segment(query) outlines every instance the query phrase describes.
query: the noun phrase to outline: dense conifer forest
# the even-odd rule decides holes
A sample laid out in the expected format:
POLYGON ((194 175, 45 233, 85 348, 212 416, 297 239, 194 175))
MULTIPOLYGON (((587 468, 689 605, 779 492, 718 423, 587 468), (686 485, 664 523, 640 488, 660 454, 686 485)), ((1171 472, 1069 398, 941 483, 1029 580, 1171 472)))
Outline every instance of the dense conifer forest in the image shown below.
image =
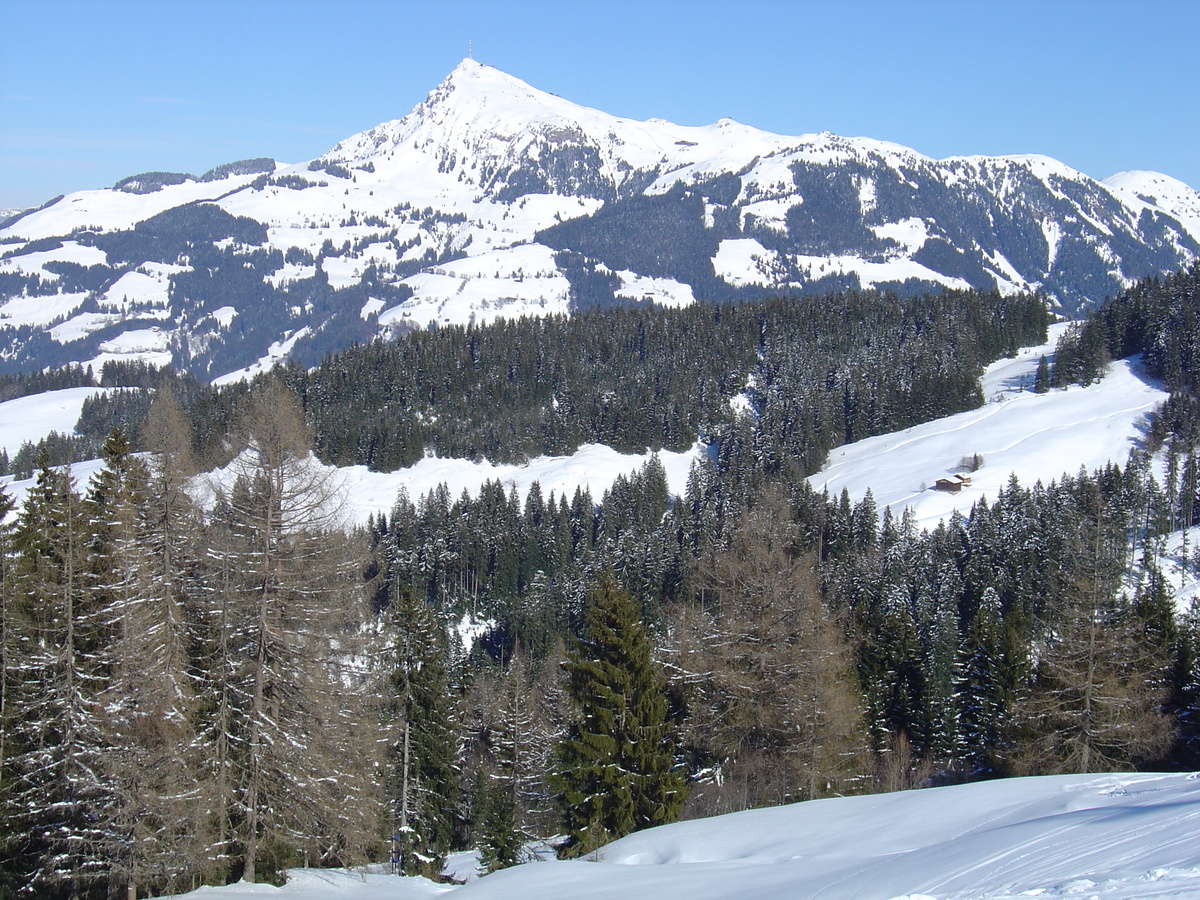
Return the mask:
POLYGON ((527 840, 565 834, 562 854, 585 853, 614 837, 658 822, 820 797, 1011 775, 1193 765, 1200 747, 1200 619, 1176 613, 1159 561, 1170 533, 1200 519, 1191 345, 1200 293, 1200 266, 1132 287, 1066 336, 1044 386, 1096 378, 1106 360, 1138 351, 1173 393, 1148 442, 1125 463, 1029 486, 1018 482, 928 532, 861 499, 815 493, 805 479, 837 445, 978 406, 981 367, 1045 336, 1048 316, 1041 298, 961 292, 908 300, 857 292, 810 301, 615 310, 415 333, 219 390, 184 375, 138 367, 7 377, 5 395, 80 384, 123 385, 86 406, 78 435, 24 450, 38 481, 0 536, 2 895, 91 896, 153 894, 239 878, 277 879, 284 868, 390 859, 401 872, 436 874, 449 850, 475 846, 490 869, 521 861, 527 840), (512 461, 599 441, 625 451, 684 447, 705 446, 683 496, 673 498, 657 458, 598 496, 514 492, 493 481, 474 496, 443 485, 348 533, 338 527, 325 462, 397 468, 432 452, 512 461), (186 492, 189 475, 220 463, 235 476, 204 510, 186 492), (75 484, 57 465, 99 443, 105 467, 89 487, 75 484))

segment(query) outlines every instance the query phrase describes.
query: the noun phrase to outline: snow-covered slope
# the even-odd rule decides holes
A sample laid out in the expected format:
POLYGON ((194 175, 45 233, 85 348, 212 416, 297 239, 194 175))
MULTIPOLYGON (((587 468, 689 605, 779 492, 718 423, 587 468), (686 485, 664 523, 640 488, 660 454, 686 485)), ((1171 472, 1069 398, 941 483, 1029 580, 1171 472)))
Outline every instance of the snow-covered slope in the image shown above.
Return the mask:
POLYGON ((285 354, 312 363, 331 348, 434 323, 467 323, 632 301, 671 303, 876 286, 908 293, 945 287, 1040 289, 1067 311, 1097 301, 1144 275, 1178 268, 1200 254, 1200 193, 1166 176, 1128 172, 1103 184, 1044 156, 934 158, 885 141, 820 134, 782 137, 725 119, 704 128, 625 119, 574 104, 472 60, 465 60, 409 114, 346 139, 318 159, 289 166, 256 159, 218 169, 198 180, 156 172, 126 180, 113 189, 73 193, 0 229, 0 369, 127 358, 169 360, 209 378, 249 371, 285 354))
POLYGON ((1103 184, 1128 198, 1126 202, 1133 208, 1135 198, 1145 203, 1147 209, 1159 209, 1175 217, 1194 236, 1200 233, 1200 195, 1183 182, 1160 173, 1141 171, 1130 171, 1116 174, 1103 180, 1103 184))
MULTIPOLYGON (((338 489, 342 512, 347 523, 365 524, 371 514, 390 513, 401 490, 414 502, 445 483, 452 491, 454 500, 464 491, 475 496, 486 481, 497 481, 524 498, 534 482, 538 483, 544 496, 572 497, 577 488, 588 489, 597 503, 619 476, 635 473, 650 460, 652 454, 621 454, 606 445, 583 445, 571 456, 535 458, 521 465, 495 464, 485 461, 427 457, 411 467, 390 473, 372 472, 364 466, 350 466, 330 473, 338 489)), ((669 489, 678 496, 684 492, 692 462, 702 450, 698 445, 688 452, 678 453, 664 450, 657 454, 665 470, 669 489)), ((220 484, 226 487, 233 479, 222 470, 197 478, 195 496, 204 505, 211 499, 213 489, 220 484)), ((27 483, 21 482, 14 486, 14 493, 23 495, 27 483)))
POLYGON ((1042 394, 1032 393, 1033 377, 1040 356, 1052 357, 1061 326, 1056 327, 1047 346, 1023 349, 1014 359, 1002 360, 990 366, 982 382, 987 402, 984 407, 894 433, 878 436, 835 449, 824 469, 808 479, 813 486, 837 495, 845 488, 856 501, 870 489, 880 509, 889 506, 897 517, 910 506, 920 526, 930 527, 956 510, 966 513, 984 495, 993 498, 1014 474, 1026 486, 1101 467, 1110 462, 1123 464, 1142 436, 1155 407, 1166 399, 1167 393, 1141 370, 1136 360, 1114 362, 1103 380, 1086 388, 1074 387, 1042 394), (958 472, 961 459, 980 453, 984 465, 971 474, 971 484, 955 494, 934 489, 935 481, 958 472))
POLYGON ((1125 900, 1200 897, 1200 781, 1193 774, 1087 775, 1016 779, 901 793, 816 801, 675 824, 637 833, 600 850, 597 861, 539 862, 497 872, 458 888, 387 876, 299 872, 285 889, 240 885, 200 891, 188 896, 238 900, 266 895, 291 900, 405 898, 442 894, 463 900, 597 900, 639 898, 676 900, 1027 900, 1032 897, 1125 900))
POLYGON ((0 403, 0 447, 11 457, 17 453, 23 443, 27 442, 35 444, 54 431, 68 436, 73 433, 85 400, 89 397, 106 392, 104 388, 85 387, 57 390, 20 398, 0 403))

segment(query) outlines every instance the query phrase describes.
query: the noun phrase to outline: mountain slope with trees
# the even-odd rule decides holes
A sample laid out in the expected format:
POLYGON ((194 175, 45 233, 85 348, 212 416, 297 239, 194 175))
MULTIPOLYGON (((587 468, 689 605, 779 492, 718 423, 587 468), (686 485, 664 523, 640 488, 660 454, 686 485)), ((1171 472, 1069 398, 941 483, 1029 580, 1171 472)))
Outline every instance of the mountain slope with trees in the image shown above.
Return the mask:
MULTIPOLYGON (((447 852, 474 846, 495 869, 517 861, 527 835, 571 834, 580 850, 634 827, 805 799, 1027 774, 1194 766, 1200 741, 1197 617, 1176 611, 1158 560, 1196 497, 1184 427, 1122 462, 1027 486, 1014 477, 998 494, 928 530, 863 498, 817 492, 806 477, 840 442, 978 404, 981 366, 1045 335, 1047 312, 1039 297, 955 291, 911 300, 847 291, 810 307, 773 301, 675 310, 598 310, 542 320, 532 343, 512 324, 442 329, 330 357, 322 366, 219 388, 142 365, 107 369, 127 387, 88 406, 88 422, 108 429, 101 475, 81 489, 39 449, 38 478, 1 542, 0 843, 6 892, 23 888, 50 897, 152 894, 241 878, 276 879, 286 867, 390 860, 399 871, 436 873, 447 852), (488 484, 476 494, 443 486, 346 531, 312 450, 368 421, 388 411, 370 396, 372 366, 399 386, 414 380, 426 447, 441 449, 494 421, 557 416, 568 436, 599 427, 666 439, 652 386, 674 400, 708 443, 681 496, 672 496, 657 458, 598 497, 488 484), (608 378, 648 386, 619 415, 552 402, 608 378), (182 490, 184 473, 220 462, 232 476, 203 510, 182 490), (708 375, 689 386, 668 380, 665 366, 687 364, 708 375), (547 397, 538 370, 575 374, 547 397), (594 805, 600 782, 626 803, 612 810, 594 805), (170 747, 171 767, 146 764, 170 747)), ((1170 348, 1193 314, 1195 268, 1122 294, 1065 340, 1052 377, 1063 378, 1074 345, 1114 347, 1086 336, 1112 318, 1170 348)), ((525 427, 494 443, 516 456, 541 446, 525 427)), ((1181 377, 1173 394, 1185 404, 1191 386, 1181 377)), ((10 382, 18 394, 43 375, 10 382)))
POLYGON ((726 120, 704 127, 630 121, 578 106, 468 59, 409 114, 344 140, 318 159, 289 165, 258 158, 217 167, 198 180, 181 173, 142 173, 105 190, 74 193, 0 225, 0 373, 131 359, 173 366, 206 381, 258 370, 283 357, 312 367, 332 351, 413 330, 650 303, 672 306, 874 290, 910 297, 943 289, 1043 293, 1060 314, 1086 310, 1145 276, 1175 270, 1200 256, 1199 193, 1165 176, 1133 172, 1102 183, 1043 156, 933 159, 891 143, 827 134, 781 137, 726 120))

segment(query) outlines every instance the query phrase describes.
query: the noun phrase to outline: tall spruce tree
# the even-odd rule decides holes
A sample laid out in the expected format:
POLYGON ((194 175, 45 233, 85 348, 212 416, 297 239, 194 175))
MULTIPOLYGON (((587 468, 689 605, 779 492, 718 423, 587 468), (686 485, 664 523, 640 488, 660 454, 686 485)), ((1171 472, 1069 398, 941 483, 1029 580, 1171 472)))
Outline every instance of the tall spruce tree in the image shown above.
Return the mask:
POLYGON ((958 695, 961 712, 960 729, 965 764, 969 775, 985 776, 1005 773, 1013 714, 1025 678, 1027 662, 1024 644, 1015 633, 1015 626, 1004 616, 1001 601, 995 589, 989 586, 985 590, 968 628, 963 645, 958 695))
POLYGON ((103 856, 108 840, 106 824, 112 820, 113 798, 102 773, 107 747, 101 727, 102 707, 97 695, 103 673, 96 654, 103 642, 86 585, 86 524, 81 501, 69 472, 51 469, 45 458, 19 515, 15 536, 14 611, 7 624, 12 633, 9 643, 5 789, 3 810, 6 840, 2 868, 28 892, 41 897, 76 896, 106 881, 110 862, 103 856))
POLYGON ((961 578, 953 565, 945 564, 939 573, 938 582, 928 615, 930 620, 925 623, 924 662, 928 724, 927 753, 930 759, 945 767, 953 767, 958 761, 960 749, 960 709, 956 690, 960 681, 961 651, 958 618, 958 607, 962 590, 961 578))
POLYGON ((393 861, 402 874, 438 875, 453 839, 456 824, 454 811, 458 796, 458 752, 446 659, 448 651, 445 630, 440 628, 426 602, 403 587, 383 616, 384 670, 388 683, 384 688, 384 719, 388 727, 389 799, 393 840, 393 861))
POLYGON ((638 830, 675 820, 683 805, 686 788, 683 776, 674 766, 675 744, 667 718, 667 704, 662 674, 651 659, 652 642, 635 603, 610 572, 603 575, 594 590, 586 615, 587 637, 578 640, 566 663, 568 691, 579 714, 559 747, 559 767, 554 780, 560 792, 567 838, 559 852, 566 858, 591 852, 606 842, 638 830))

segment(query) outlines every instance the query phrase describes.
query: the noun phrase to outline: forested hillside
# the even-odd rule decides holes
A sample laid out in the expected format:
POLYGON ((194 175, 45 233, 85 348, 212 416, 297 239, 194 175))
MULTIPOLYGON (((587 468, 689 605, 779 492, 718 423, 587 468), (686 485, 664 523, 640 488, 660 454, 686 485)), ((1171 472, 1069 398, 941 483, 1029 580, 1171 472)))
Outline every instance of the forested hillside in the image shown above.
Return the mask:
MULTIPOLYGON (((980 405, 977 378, 982 366, 1024 344, 1043 341, 1048 314, 1037 296, 956 291, 904 300, 888 295, 855 292, 796 302, 774 301, 667 309, 652 306, 503 321, 487 326, 452 326, 412 333, 392 343, 376 342, 329 356, 312 371, 293 363, 278 373, 301 400, 320 458, 334 465, 364 464, 383 472, 410 465, 428 453, 514 463, 541 454, 568 454, 583 443, 603 443, 623 452, 688 448, 700 437, 717 447, 738 421, 738 409, 753 413, 765 466, 800 465, 813 472, 833 446, 980 405)), ((142 365, 108 363, 94 383, 133 386, 138 390, 97 397, 87 406, 79 432, 101 442, 114 424, 134 432, 154 386, 166 377, 191 417, 205 465, 223 464, 230 455, 223 438, 250 392, 245 382, 217 388, 142 365)), ((3 380, 10 394, 44 388, 45 375, 22 375, 3 380)), ((90 382, 85 370, 67 369, 71 386, 90 382)), ((69 459, 61 449, 54 463, 69 459)))
MULTIPOLYGON (((519 862, 526 839, 565 833, 567 855, 656 822, 825 796, 1008 775, 1192 765, 1200 748, 1200 623, 1177 613, 1157 560, 1169 533, 1196 511, 1195 454, 1177 427, 1165 458, 1144 452, 1097 472, 1068 472, 1051 484, 1019 484, 928 532, 863 500, 817 494, 805 479, 837 444, 977 406, 981 366, 1045 335, 1047 313, 1039 298, 961 292, 905 301, 857 292, 806 303, 619 310, 423 332, 334 355, 317 367, 218 389, 144 367, 107 370, 101 377, 130 387, 89 404, 87 436, 55 445, 66 454, 105 432, 103 473, 87 487, 51 466, 50 446, 30 447, 38 480, 2 537, 3 741, 0 748, 4 889, 51 897, 163 892, 205 882, 273 877, 281 867, 392 858, 402 871, 436 873, 450 849, 478 846, 490 868, 519 862), (599 440, 627 450, 688 447, 699 437, 707 446, 682 497, 672 497, 656 459, 599 497, 516 492, 494 481, 474 495, 447 484, 423 497, 404 497, 358 534, 335 527, 336 500, 308 448, 326 462, 397 466, 428 451, 516 459, 599 440), (210 510, 197 508, 186 476, 218 463, 233 473, 210 510)), ((1134 287, 1067 338, 1052 377, 1067 380, 1073 353, 1103 327, 1105 353, 1120 354, 1109 319, 1131 333, 1156 334, 1169 360, 1175 321, 1193 321, 1200 269, 1134 287)), ((16 396, 48 376, 21 376, 2 385, 16 396)), ((1163 373, 1183 405, 1193 382, 1163 373)))

